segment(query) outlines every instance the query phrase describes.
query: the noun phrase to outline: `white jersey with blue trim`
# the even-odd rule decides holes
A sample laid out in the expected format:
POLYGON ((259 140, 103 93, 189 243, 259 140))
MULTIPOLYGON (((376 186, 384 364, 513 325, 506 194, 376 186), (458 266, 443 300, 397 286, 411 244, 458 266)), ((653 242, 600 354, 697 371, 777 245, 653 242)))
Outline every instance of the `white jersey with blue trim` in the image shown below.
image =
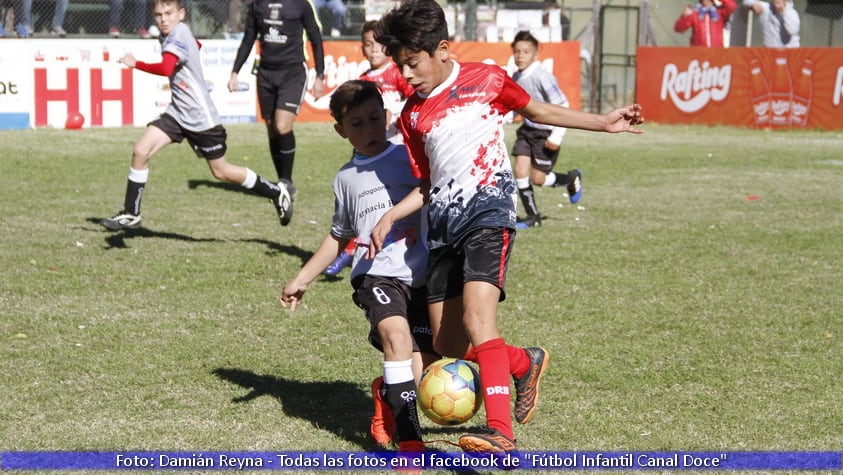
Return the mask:
POLYGON ((341 167, 334 179, 335 208, 331 229, 333 235, 349 239, 358 238, 358 243, 352 265, 351 278, 365 274, 396 278, 413 287, 424 285, 428 250, 426 242, 426 221, 424 212, 416 212, 405 218, 394 223, 393 228, 387 236, 382 250, 371 260, 365 258, 372 230, 383 214, 399 202, 418 186, 420 180, 414 176, 410 167, 408 154, 404 145, 390 143, 385 151, 375 156, 365 156, 355 152, 351 161, 341 167))

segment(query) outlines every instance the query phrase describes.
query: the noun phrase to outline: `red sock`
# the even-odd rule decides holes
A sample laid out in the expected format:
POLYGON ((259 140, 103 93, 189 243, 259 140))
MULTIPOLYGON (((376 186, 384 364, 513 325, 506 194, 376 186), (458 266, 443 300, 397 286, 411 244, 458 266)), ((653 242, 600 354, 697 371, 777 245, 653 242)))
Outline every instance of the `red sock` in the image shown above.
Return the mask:
POLYGON ((490 340, 476 347, 474 351, 480 368, 480 379, 483 392, 483 401, 485 406, 487 419, 487 426, 496 429, 502 434, 509 438, 514 440, 512 425, 510 391, 510 378, 507 345, 501 337, 497 339, 490 340))
MULTIPOLYGON (((506 345, 507 352, 509 360, 509 370, 510 374, 516 377, 522 377, 530 368, 530 361, 525 350, 522 348, 510 345, 506 345)), ((478 362, 477 355, 473 347, 461 358, 466 361, 478 362)))

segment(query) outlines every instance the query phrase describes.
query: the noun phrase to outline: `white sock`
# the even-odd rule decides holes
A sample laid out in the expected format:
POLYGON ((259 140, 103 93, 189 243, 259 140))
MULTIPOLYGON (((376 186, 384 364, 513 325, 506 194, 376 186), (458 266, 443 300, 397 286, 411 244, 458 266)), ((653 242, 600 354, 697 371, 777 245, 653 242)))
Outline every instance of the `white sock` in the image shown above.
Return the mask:
POLYGON ((244 187, 248 189, 252 189, 255 185, 257 181, 257 174, 252 170, 246 167, 246 176, 244 180, 241 184, 244 187))
POLYGON ((517 188, 522 190, 530 187, 530 181, 529 177, 525 178, 516 178, 516 182, 517 188))
POLYGON ((145 183, 148 181, 149 169, 139 170, 134 169, 130 166, 129 172, 128 179, 133 182, 138 183, 145 183))
POLYGON ((383 361, 384 375, 384 384, 397 384, 409 381, 414 380, 414 376, 412 368, 412 359, 402 361, 383 361))
POLYGON ((554 185, 556 183, 557 179, 557 175, 553 172, 550 173, 546 175, 545 176, 545 180, 542 184, 541 186, 545 187, 549 187, 554 185))

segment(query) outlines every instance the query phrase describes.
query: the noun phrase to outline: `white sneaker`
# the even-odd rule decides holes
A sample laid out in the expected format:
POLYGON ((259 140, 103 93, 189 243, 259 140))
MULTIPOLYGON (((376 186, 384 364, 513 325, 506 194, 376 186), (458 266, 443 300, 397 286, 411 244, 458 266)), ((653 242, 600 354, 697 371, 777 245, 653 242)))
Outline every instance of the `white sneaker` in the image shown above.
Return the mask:
POLYGON ((122 211, 112 217, 104 219, 100 221, 101 225, 110 230, 115 230, 115 231, 139 227, 141 220, 141 215, 133 215, 122 211))
POLYGON ((286 226, 290 223, 293 212, 292 197, 289 188, 293 185, 287 180, 283 179, 276 184, 280 189, 280 193, 275 204, 277 210, 281 225, 286 226))
POLYGON ((335 28, 332 28, 330 34, 331 37, 336 38, 340 37, 342 33, 341 32, 341 31, 335 28))

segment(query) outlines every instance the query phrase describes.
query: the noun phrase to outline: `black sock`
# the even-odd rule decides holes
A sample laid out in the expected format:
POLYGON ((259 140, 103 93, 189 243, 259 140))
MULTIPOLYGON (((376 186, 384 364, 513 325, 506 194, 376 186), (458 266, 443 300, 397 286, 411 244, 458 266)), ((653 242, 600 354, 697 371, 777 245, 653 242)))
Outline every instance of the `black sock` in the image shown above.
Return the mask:
POLYGON ((573 179, 572 175, 567 173, 563 174, 562 173, 554 172, 556 176, 556 181, 552 187, 559 187, 566 186, 571 183, 573 179))
POLYGON ((144 191, 146 183, 138 183, 127 179, 127 186, 124 201, 124 212, 137 216, 140 215, 140 207, 142 195, 144 191))
POLYGON ((406 382, 395 384, 383 384, 386 391, 385 400, 390 407, 395 418, 397 435, 400 442, 415 440, 423 441, 419 421, 416 401, 417 395, 415 381, 411 380, 406 382))
POLYGON ((277 199, 280 194, 280 188, 275 184, 258 175, 255 185, 250 189, 257 194, 274 200, 277 199))
POLYGON ((275 167, 279 179, 285 179, 292 182, 292 173, 296 147, 295 133, 291 132, 270 139, 270 146, 273 163, 275 167))
POLYGON ((519 196, 521 199, 524 209, 528 216, 536 216, 539 214, 535 200, 534 192, 531 184, 524 188, 519 188, 518 191, 519 196))

